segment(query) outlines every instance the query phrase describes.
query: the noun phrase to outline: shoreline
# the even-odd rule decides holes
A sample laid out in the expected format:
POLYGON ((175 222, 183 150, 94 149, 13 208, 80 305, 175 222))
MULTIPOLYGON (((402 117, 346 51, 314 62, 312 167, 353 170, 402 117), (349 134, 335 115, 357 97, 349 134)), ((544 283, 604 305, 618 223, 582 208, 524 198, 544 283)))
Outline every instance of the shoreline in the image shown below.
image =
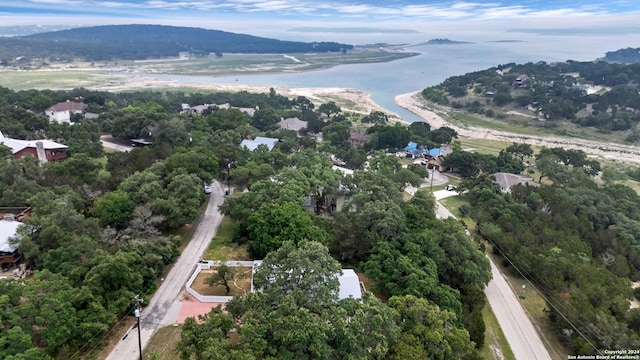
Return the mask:
POLYGON ((567 149, 581 150, 588 154, 592 154, 614 162, 620 162, 637 165, 636 166, 640 165, 640 146, 613 143, 590 140, 586 140, 553 136, 544 136, 526 135, 476 127, 462 127, 452 124, 444 119, 437 113, 429 109, 415 97, 421 92, 419 91, 397 95, 394 99, 397 105, 417 115, 434 128, 445 126, 452 128, 458 133, 460 137, 475 139, 479 139, 525 143, 533 146, 560 147, 567 149))
MULTIPOLYGON (((75 83, 73 87, 81 86, 91 90, 115 92, 133 90, 177 91, 184 89, 235 92, 243 91, 263 93, 268 93, 271 88, 283 96, 304 96, 314 103, 325 103, 332 100, 345 111, 367 115, 373 111, 380 111, 389 115, 391 123, 399 122, 406 125, 411 124, 395 113, 384 108, 372 100, 370 93, 358 89, 335 87, 298 87, 232 84, 217 84, 190 82, 182 82, 141 75, 105 75, 89 71, 85 73, 97 76, 85 84, 75 83)), ((546 136, 526 135, 476 127, 463 127, 452 124, 430 109, 416 97, 422 90, 420 90, 394 96, 394 100, 397 105, 416 115, 435 128, 446 126, 452 128, 463 138, 492 140, 508 142, 520 142, 535 146, 558 147, 581 150, 611 161, 640 165, 640 150, 638 146, 554 136, 546 136)), ((36 89, 56 89, 45 84, 32 87, 36 89)), ((65 90, 68 86, 62 85, 58 90, 65 90)))

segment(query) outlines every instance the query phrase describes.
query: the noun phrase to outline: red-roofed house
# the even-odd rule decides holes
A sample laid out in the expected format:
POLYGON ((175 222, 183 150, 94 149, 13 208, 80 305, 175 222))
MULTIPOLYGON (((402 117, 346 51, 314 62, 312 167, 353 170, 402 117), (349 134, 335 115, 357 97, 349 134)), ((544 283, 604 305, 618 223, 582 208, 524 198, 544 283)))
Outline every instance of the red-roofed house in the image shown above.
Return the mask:
POLYGON ((79 114, 84 112, 87 106, 86 104, 79 102, 73 102, 68 100, 65 102, 61 102, 54 105, 46 109, 45 112, 48 115, 50 123, 56 122, 61 123, 70 123, 71 114, 79 114))
POLYGON ((67 156, 66 150, 68 146, 48 140, 22 140, 7 138, 5 138, 0 131, 0 144, 10 148, 15 159, 19 159, 28 155, 40 160, 42 163, 66 158, 67 156))

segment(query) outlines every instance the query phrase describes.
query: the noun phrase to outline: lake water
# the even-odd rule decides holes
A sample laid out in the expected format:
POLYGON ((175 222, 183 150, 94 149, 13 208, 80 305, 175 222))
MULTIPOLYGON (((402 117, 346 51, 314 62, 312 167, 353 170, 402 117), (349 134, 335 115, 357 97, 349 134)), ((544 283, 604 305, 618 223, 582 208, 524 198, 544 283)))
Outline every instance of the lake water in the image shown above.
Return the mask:
POLYGON ((399 115, 406 121, 412 122, 418 120, 417 116, 396 105, 393 98, 397 95, 419 90, 439 83, 448 77, 485 69, 494 66, 511 62, 520 63, 543 61, 551 62, 568 60, 590 61, 603 56, 606 52, 629 46, 633 43, 638 44, 636 37, 632 38, 583 36, 573 37, 539 37, 535 39, 521 42, 491 42, 443 45, 426 45, 407 48, 408 51, 421 53, 420 55, 396 61, 384 63, 343 65, 329 69, 300 73, 229 76, 216 76, 149 75, 150 76, 184 82, 295 87, 332 87, 355 88, 371 94, 373 100, 384 108, 399 115))

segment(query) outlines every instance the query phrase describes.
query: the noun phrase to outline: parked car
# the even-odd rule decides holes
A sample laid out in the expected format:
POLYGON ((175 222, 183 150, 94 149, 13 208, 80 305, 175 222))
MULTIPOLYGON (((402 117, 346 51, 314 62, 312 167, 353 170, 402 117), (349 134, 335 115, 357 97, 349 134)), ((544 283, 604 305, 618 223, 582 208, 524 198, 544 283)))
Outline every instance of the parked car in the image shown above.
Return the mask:
POLYGON ((204 186, 204 188, 203 189, 205 194, 211 194, 212 190, 209 186, 204 186))
POLYGON ((452 191, 456 189, 457 187, 455 185, 449 184, 445 186, 445 190, 450 191, 452 191))

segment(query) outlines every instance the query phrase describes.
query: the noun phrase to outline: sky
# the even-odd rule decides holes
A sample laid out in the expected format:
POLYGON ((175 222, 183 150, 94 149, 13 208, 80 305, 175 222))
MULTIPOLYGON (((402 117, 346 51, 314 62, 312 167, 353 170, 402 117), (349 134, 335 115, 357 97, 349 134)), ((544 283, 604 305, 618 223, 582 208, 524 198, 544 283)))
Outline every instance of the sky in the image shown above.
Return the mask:
POLYGON ((454 37, 458 40, 493 39, 500 33, 502 38, 521 38, 531 34, 544 35, 587 35, 591 33, 626 34, 640 34, 640 0, 582 0, 562 1, 556 0, 534 1, 524 0, 468 1, 413 0, 155 0, 0 0, 0 28, 17 25, 49 25, 73 27, 114 24, 156 24, 199 27, 290 40, 304 40, 310 38, 314 40, 367 43, 397 39, 429 39, 433 36, 454 37))

